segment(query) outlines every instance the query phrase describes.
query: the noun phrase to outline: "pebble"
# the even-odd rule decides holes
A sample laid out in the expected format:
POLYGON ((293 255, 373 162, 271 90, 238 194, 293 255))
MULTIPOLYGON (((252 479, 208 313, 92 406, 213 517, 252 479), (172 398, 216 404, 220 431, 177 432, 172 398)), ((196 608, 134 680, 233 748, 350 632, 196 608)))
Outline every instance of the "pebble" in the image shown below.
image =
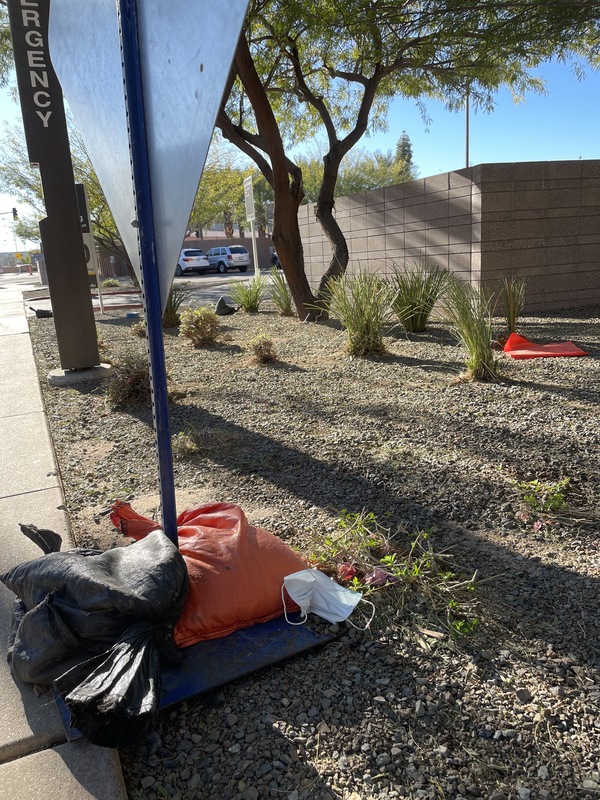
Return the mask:
POLYGON ((538 768, 537 773, 538 777, 543 780, 545 780, 549 779, 550 775, 550 773, 549 768, 545 765, 543 765, 538 768))

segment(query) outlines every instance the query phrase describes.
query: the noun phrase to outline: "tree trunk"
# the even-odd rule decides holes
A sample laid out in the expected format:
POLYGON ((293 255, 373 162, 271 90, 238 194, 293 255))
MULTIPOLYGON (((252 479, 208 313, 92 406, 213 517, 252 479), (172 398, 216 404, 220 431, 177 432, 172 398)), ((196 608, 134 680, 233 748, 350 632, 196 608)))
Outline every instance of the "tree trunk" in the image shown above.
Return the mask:
POLYGON ((322 312, 316 306, 317 301, 312 292, 305 273, 304 264, 303 248, 298 221, 298 206, 291 194, 287 193, 276 199, 274 210, 274 218, 272 239, 296 307, 297 315, 300 320, 314 321, 321 316, 322 312))
POLYGON ((316 217, 332 247, 333 253, 327 270, 321 279, 318 290, 318 296, 321 302, 324 298, 324 291, 329 280, 341 277, 346 271, 349 259, 349 254, 346 239, 333 214, 333 209, 335 205, 334 193, 341 161, 343 155, 338 148, 333 148, 324 158, 324 169, 323 178, 316 204, 316 217))
POLYGON ((298 207, 304 196, 301 170, 286 157, 280 131, 266 92, 254 65, 246 37, 243 33, 239 40, 234 58, 234 68, 245 90, 254 110, 262 150, 269 155, 270 165, 243 138, 240 132, 223 113, 219 118, 219 126, 226 137, 254 159, 272 187, 275 195, 273 233, 272 238, 291 292, 299 319, 313 321, 322 316, 323 312, 315 306, 317 301, 312 292, 305 273, 303 251, 298 220, 298 207))
POLYGON ((224 211, 223 218, 224 216, 224 233, 227 238, 233 238, 234 231, 233 228, 232 216, 230 211, 224 211))

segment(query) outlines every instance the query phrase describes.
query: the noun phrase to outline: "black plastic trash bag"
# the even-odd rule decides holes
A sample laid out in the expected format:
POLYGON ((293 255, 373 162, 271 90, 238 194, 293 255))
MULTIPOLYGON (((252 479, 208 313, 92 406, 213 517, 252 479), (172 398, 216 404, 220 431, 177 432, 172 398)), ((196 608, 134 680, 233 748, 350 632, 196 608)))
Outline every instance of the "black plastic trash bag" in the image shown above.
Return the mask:
POLYGON ((129 627, 108 651, 77 665, 57 679, 54 685, 61 695, 71 714, 71 724, 96 745, 111 747, 131 746, 149 733, 155 722, 160 696, 160 666, 158 652, 153 642, 153 629, 148 623, 143 622, 129 627))
POLYGON ((119 742, 127 737, 133 741, 139 728, 147 729, 157 713, 159 689, 158 657, 177 659, 177 653, 173 640, 173 631, 184 605, 188 589, 188 577, 185 563, 177 547, 158 529, 139 542, 104 552, 78 549, 63 553, 52 552, 14 567, 0 579, 16 596, 8 652, 8 660, 15 678, 28 683, 62 686, 68 707, 71 695, 79 710, 87 691, 86 714, 98 716, 94 725, 86 723, 87 729, 102 740, 94 743, 117 746, 110 738, 121 724, 129 727, 119 735, 119 742), (113 713, 122 724, 108 718, 102 722, 102 714, 113 713), (154 709, 150 712, 148 702, 151 697, 154 709), (123 700, 115 703, 116 692, 123 700))

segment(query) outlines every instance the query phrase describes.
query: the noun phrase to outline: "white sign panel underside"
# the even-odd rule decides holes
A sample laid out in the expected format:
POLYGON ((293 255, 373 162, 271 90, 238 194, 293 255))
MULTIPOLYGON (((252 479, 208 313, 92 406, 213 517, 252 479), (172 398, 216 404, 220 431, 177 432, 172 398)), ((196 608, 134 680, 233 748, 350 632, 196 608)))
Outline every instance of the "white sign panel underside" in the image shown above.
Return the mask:
MULTIPOLYGON (((146 127, 161 302, 164 309, 219 108, 225 84, 245 14, 248 0, 221 0, 217 3, 204 0, 144 0, 138 3, 139 31, 146 127)), ((116 0, 51 0, 49 39, 52 62, 112 212, 124 245, 139 279, 140 275, 138 232, 131 224, 136 218, 125 104, 116 0)))

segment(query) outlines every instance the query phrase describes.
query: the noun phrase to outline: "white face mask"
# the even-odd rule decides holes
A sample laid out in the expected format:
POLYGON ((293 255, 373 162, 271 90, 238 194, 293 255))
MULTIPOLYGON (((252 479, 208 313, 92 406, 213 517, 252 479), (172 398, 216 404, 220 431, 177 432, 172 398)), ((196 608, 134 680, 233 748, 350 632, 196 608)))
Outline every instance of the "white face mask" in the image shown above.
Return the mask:
MULTIPOLYGON (((306 622, 308 612, 313 613, 332 623, 342 622, 348 618, 362 598, 362 594, 341 586, 321 572, 315 569, 306 569, 286 576, 281 590, 285 617, 288 623, 298 625, 306 622), (290 597, 300 608, 304 618, 298 622, 291 622, 288 618, 285 602, 284 589, 290 597)), ((363 600, 371 606, 373 610, 370 618, 365 627, 370 627, 375 611, 373 604, 368 601, 363 600)), ((357 627, 353 623, 348 620, 353 627, 357 627)))

